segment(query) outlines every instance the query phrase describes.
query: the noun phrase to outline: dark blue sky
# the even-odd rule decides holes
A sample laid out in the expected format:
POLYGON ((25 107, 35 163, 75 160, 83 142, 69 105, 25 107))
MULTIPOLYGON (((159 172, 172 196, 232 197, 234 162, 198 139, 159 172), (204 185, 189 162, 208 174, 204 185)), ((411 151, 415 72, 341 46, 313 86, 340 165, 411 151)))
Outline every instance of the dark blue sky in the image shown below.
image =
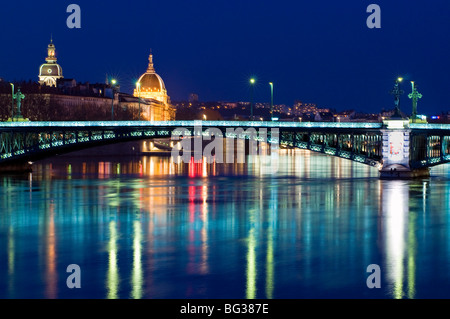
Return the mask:
MULTIPOLYGON (((410 93, 410 79, 415 81, 424 97, 419 103, 419 113, 432 113, 450 109, 450 0, 390 0, 350 1, 320 0, 314 1, 254 0, 173 0, 87 1, 83 0, 23 1, 2 2, 0 13, 1 45, 0 56, 0 76, 6 80, 37 79, 39 65, 43 63, 51 32, 57 49, 58 62, 62 66, 65 77, 90 82, 104 82, 106 73, 116 76, 124 91, 130 92, 135 81, 146 70, 149 50, 153 50, 156 71, 162 76, 172 100, 186 99, 191 92, 198 93, 201 101, 218 100, 236 101, 249 100, 249 79, 253 74, 257 79, 256 100, 267 103, 270 98, 269 80, 275 83, 275 104, 292 104, 297 99, 340 110, 351 108, 367 112, 374 112, 393 107, 393 99, 388 93, 397 75, 402 75, 406 81, 403 88, 410 93), (368 29, 366 7, 372 3, 380 4, 382 12, 382 29, 368 29), (72 3, 80 5, 82 12, 81 29, 68 29, 66 7, 72 3)), ((402 100, 402 110, 410 112, 411 104, 405 93, 402 100)))

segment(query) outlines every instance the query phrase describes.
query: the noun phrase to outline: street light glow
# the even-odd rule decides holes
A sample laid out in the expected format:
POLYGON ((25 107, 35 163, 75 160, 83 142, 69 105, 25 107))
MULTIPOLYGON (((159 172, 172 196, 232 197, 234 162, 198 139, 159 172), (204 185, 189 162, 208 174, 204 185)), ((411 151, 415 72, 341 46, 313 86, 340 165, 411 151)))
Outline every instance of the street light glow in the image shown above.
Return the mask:
POLYGON ((112 79, 111 83, 114 85, 118 82, 114 79, 112 79))
POLYGON ((253 78, 251 78, 250 81, 251 84, 254 84, 255 83, 255 79, 253 78))
POLYGON ((398 82, 402 82, 403 80, 402 76, 401 78, 400 76, 398 79, 398 82))

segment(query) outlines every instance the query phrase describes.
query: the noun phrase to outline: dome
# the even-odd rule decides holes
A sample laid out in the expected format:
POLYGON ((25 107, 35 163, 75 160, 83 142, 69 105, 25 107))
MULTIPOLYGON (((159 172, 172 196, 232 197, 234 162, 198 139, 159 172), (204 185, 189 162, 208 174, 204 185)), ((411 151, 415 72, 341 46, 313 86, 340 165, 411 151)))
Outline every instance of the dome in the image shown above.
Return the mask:
POLYGON ((53 63, 49 64, 48 63, 46 64, 42 64, 40 68, 40 71, 39 76, 62 76, 62 68, 57 64, 53 63))
POLYGON ((138 83, 140 83, 141 91, 144 92, 165 92, 166 90, 165 85, 162 79, 158 74, 154 73, 145 73, 139 78, 138 83))
POLYGON ((141 92, 161 92, 165 93, 166 89, 164 83, 162 79, 155 71, 153 63, 153 56, 150 52, 149 59, 149 64, 146 73, 145 73, 139 78, 138 83, 140 84, 140 88, 141 92))
POLYGON ((165 85, 162 79, 155 71, 153 63, 153 57, 150 52, 149 59, 149 64, 147 70, 138 80, 137 85, 135 90, 134 88, 133 96, 141 98, 144 98, 156 100, 166 104, 169 103, 169 99, 165 85))

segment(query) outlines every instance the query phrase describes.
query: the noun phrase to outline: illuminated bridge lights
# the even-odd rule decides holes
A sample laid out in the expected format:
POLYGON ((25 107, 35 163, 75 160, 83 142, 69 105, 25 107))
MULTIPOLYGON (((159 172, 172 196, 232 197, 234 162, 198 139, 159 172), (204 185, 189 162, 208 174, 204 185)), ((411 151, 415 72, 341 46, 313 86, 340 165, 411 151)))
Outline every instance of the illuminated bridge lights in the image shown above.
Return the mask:
POLYGON ((354 161, 356 161, 361 163, 365 163, 365 157, 357 155, 355 156, 354 157, 354 161))
POLYGON ((441 159, 439 158, 431 158, 427 161, 431 164, 435 164, 441 162, 441 159))
POLYGON ((306 142, 298 142, 296 146, 302 149, 307 149, 308 147, 308 143, 306 142))
POLYGON ((48 144, 43 144, 38 147, 43 150, 48 149, 52 146, 51 145, 47 143, 48 144))
POLYGON ((12 157, 12 153, 4 153, 6 154, 2 154, 1 157, 2 159, 6 159, 12 157))
POLYGON ((311 145, 310 148, 313 152, 314 151, 321 152, 322 150, 322 146, 320 145, 311 145))
POLYGON ((158 135, 163 136, 170 136, 170 132, 165 130, 160 130, 162 131, 158 131, 158 135))
POLYGON ((339 156, 343 158, 350 159, 351 157, 351 153, 346 151, 340 151, 339 154, 339 156))
POLYGON ((136 131, 138 132, 132 132, 131 135, 133 137, 138 137, 143 135, 141 131, 136 131))
POLYGON ((54 147, 62 146, 63 144, 63 142, 61 141, 55 141, 57 142, 53 142, 50 144, 54 147))
POLYGON ((324 152, 329 155, 333 155, 332 156, 336 155, 336 151, 337 153, 336 149, 329 148, 325 148, 325 151, 324 152))
MULTIPOLYGON (((66 121, 56 122, 48 121, 46 122, 0 122, 0 128, 23 127, 49 127, 53 128, 76 127, 191 127, 198 126, 221 127, 248 127, 287 128, 340 128, 363 129, 378 129, 382 127, 382 123, 357 123, 347 122, 343 123, 337 122, 275 122, 253 121, 66 121)), ((450 125, 447 125, 449 130, 450 125)))
POLYGON ((444 158, 444 160, 446 160, 450 161, 450 155, 446 155, 442 158, 444 158))
POLYGON ((145 131, 144 134, 145 136, 150 137, 155 135, 155 132, 153 131, 145 131))
POLYGON ((411 123, 409 126, 409 128, 414 129, 418 129, 435 130, 450 130, 450 124, 427 124, 411 123))

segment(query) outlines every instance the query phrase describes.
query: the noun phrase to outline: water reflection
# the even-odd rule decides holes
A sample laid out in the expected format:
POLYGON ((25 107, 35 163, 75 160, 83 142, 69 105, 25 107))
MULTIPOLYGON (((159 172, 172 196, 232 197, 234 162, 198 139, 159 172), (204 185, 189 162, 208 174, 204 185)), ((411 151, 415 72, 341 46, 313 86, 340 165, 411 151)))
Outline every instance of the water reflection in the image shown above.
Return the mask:
POLYGON ((133 235, 134 233, 133 242, 133 258, 132 283, 131 281, 132 291, 131 298, 138 299, 142 298, 143 288, 143 280, 142 259, 141 261, 142 255, 142 243, 141 245, 142 236, 141 221, 136 219, 133 223, 133 235))
POLYGON ((255 211, 251 211, 249 220, 250 226, 248 237, 247 242, 248 240, 247 257, 247 276, 246 297, 248 299, 255 299, 257 291, 256 284, 257 275, 256 248, 256 225, 255 211))
POLYGON ((108 270, 106 283, 107 287, 107 299, 118 299, 119 283, 118 255, 118 251, 117 242, 118 238, 116 221, 112 220, 109 223, 109 232, 108 255, 108 270))
POLYGON ((46 291, 46 298, 51 298, 53 299, 57 297, 57 284, 56 261, 57 258, 56 253, 56 243, 57 241, 55 229, 55 212, 54 203, 50 203, 49 208, 49 216, 46 225, 48 225, 48 229, 46 231, 47 235, 41 237, 46 239, 46 243, 43 246, 47 248, 46 254, 47 256, 46 279, 47 286, 46 291))
POLYGON ((299 298, 329 297, 336 298, 357 297, 421 298, 431 296, 450 297, 445 265, 450 263, 450 167, 446 166, 436 168, 431 179, 416 181, 379 181, 377 170, 345 160, 318 155, 304 151, 282 151, 277 158, 279 166, 277 171, 270 171, 266 163, 256 160, 252 163, 235 164, 177 163, 166 157, 148 157, 108 159, 59 158, 39 163, 33 175, 22 178, 6 176, 0 177, 0 233, 1 257, 0 278, 9 288, 0 292, 4 298, 21 297, 58 298, 71 297, 72 292, 65 287, 65 266, 91 259, 83 273, 94 273, 79 297, 96 298, 299 298), (380 264, 382 270, 383 285, 381 290, 370 290, 365 287, 365 268, 372 263, 380 264), (26 273, 35 271, 44 275, 25 280, 26 273))

